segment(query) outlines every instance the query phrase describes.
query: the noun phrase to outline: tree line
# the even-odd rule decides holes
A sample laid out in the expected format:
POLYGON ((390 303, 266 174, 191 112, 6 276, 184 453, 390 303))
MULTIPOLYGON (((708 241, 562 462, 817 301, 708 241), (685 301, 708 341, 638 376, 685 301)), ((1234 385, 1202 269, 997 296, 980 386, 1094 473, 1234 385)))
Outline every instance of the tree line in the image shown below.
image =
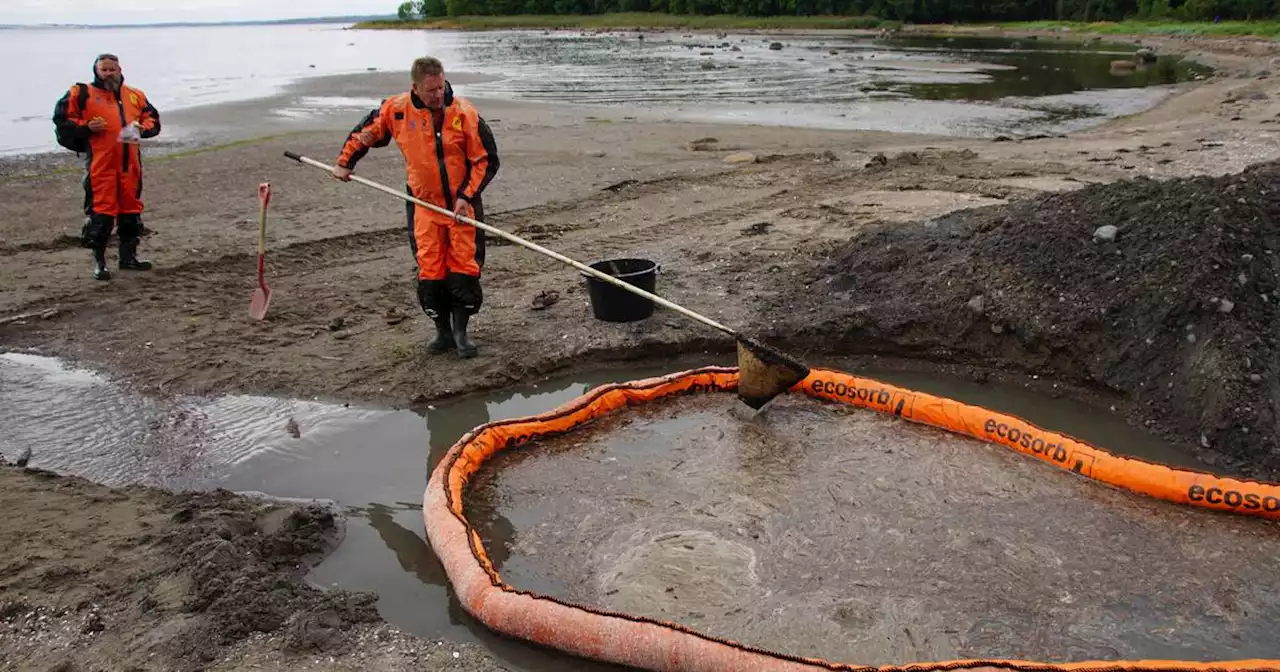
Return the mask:
POLYGON ((407 0, 400 5, 398 15, 404 21, 460 16, 565 15, 593 15, 623 12, 649 12, 682 15, 797 16, 862 16, 917 23, 1057 20, 1068 21, 1172 20, 1205 21, 1238 19, 1249 20, 1271 18, 1280 12, 1280 0, 407 0))

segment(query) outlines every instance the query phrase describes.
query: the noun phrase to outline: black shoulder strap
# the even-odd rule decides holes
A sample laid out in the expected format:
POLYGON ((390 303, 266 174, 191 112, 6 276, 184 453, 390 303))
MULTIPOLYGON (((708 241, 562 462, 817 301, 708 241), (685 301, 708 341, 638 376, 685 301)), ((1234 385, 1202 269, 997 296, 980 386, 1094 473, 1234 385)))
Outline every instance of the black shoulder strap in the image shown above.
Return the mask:
POLYGON ((88 97, 88 85, 82 82, 77 82, 78 90, 77 102, 79 111, 83 113, 88 97))

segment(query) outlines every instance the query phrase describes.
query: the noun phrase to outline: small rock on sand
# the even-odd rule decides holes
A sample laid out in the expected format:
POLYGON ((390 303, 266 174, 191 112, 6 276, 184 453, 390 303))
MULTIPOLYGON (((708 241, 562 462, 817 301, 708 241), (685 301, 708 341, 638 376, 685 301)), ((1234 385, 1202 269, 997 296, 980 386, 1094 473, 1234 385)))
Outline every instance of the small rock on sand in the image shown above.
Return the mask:
POLYGON ((1105 242, 1113 242, 1116 238, 1118 234, 1118 228, 1113 225, 1104 225, 1096 229, 1093 235, 1094 241, 1105 242))
POLYGON ((977 295, 970 299, 967 303, 968 308, 976 314, 983 314, 985 311, 985 297, 982 295, 977 295))
POLYGON ((724 160, 725 163, 733 164, 756 163, 757 159, 756 155, 748 152, 742 152, 729 155, 724 160))

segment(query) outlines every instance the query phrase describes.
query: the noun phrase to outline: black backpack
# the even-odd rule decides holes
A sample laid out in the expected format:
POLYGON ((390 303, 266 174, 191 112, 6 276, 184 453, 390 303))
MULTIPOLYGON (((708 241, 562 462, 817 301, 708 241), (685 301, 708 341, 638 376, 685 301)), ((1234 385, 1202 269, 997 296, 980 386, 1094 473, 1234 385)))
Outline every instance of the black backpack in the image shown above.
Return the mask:
MULTIPOLYGON (((55 137, 58 144, 63 147, 78 153, 87 153, 89 150, 89 143, 88 139, 79 137, 73 134, 66 133, 63 128, 55 126, 55 137)), ((88 86, 83 82, 75 84, 78 88, 77 101, 78 109, 83 110, 87 102, 88 96, 88 86)))

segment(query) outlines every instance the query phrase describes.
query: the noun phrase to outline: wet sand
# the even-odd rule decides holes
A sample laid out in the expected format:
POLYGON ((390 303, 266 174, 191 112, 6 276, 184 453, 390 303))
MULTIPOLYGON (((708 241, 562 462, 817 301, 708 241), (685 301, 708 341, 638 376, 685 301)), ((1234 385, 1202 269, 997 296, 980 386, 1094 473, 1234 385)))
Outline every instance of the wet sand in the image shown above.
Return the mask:
POLYGON ((845 663, 880 665, 983 657, 1071 662, 1096 659, 1232 660, 1275 656, 1273 624, 1280 615, 1280 580, 1273 571, 1280 544, 1275 522, 1205 512, 1128 494, 1010 451, 866 411, 799 398, 781 398, 760 417, 750 417, 732 394, 670 400, 618 414, 564 437, 531 443, 488 463, 474 482, 469 517, 483 531, 495 513, 511 523, 503 577, 512 584, 583 605, 679 623, 710 635, 778 652, 845 663))

